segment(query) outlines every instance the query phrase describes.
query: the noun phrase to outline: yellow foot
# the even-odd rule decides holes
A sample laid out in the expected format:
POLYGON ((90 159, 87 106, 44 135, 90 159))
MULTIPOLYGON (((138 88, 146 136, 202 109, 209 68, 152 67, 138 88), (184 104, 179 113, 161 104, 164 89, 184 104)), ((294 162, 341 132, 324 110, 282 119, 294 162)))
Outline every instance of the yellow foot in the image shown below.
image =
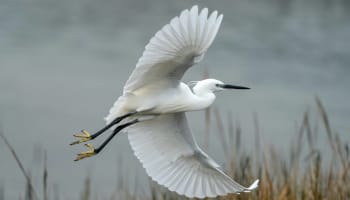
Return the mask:
POLYGON ((74 137, 78 138, 78 140, 71 143, 70 145, 73 145, 81 143, 86 142, 92 139, 91 136, 91 135, 88 131, 84 130, 82 130, 81 133, 75 134, 74 133, 74 137))
POLYGON ((76 159, 73 161, 76 161, 89 157, 96 155, 95 149, 92 144, 86 144, 84 145, 90 149, 87 151, 82 152, 78 154, 77 155, 76 159))

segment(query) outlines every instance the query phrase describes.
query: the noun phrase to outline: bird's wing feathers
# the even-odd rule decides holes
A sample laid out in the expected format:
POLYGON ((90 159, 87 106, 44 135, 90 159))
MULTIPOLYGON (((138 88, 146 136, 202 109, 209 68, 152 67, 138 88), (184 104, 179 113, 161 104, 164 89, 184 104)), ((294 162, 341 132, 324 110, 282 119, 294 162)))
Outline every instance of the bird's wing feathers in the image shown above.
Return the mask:
POLYGON ((170 190, 189 197, 195 197, 200 198, 209 197, 213 197, 230 193, 248 192, 257 187, 257 181, 248 188, 246 188, 237 183, 228 176, 222 172, 217 164, 198 147, 189 129, 186 118, 185 113, 176 113, 174 114, 168 114, 159 116, 156 118, 136 124, 128 128, 128 135, 131 146, 135 154, 140 161, 150 177, 159 184, 165 186, 170 190))
POLYGON ((150 83, 154 83, 158 81, 167 81, 176 84, 182 77, 186 70, 194 64, 200 61, 206 51, 213 41, 217 33, 223 17, 222 14, 218 16, 218 12, 214 10, 208 18, 208 9, 205 8, 198 12, 198 6, 194 6, 189 10, 185 10, 177 17, 173 18, 170 23, 166 25, 159 31, 155 35, 146 46, 142 56, 139 60, 135 68, 124 87, 124 93, 132 92, 145 85, 150 83))

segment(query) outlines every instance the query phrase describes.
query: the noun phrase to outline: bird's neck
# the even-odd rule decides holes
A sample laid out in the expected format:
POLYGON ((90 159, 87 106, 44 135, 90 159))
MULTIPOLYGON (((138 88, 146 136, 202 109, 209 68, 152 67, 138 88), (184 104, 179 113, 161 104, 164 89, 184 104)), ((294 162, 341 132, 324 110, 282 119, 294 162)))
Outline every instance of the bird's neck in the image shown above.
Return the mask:
POLYGON ((204 109, 208 107, 213 103, 216 98, 215 94, 211 91, 207 90, 195 90, 194 88, 193 92, 197 99, 196 105, 194 105, 197 109, 195 110, 199 110, 204 109))

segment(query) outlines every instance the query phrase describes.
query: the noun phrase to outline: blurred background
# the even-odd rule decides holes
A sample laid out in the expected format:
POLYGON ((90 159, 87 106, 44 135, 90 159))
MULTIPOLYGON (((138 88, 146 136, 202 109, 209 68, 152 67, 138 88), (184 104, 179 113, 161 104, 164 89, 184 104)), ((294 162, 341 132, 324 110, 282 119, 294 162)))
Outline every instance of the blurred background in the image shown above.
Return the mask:
MULTIPOLYGON (((316 110, 315 95, 321 99, 328 113, 332 127, 339 135, 340 140, 346 143, 350 142, 350 109, 349 105, 350 93, 350 0, 203 0, 199 1, 185 0, 170 1, 158 0, 59 0, 0 0, 0 119, 1 129, 15 149, 36 185, 42 181, 43 155, 47 152, 48 183, 51 196, 57 199, 78 199, 83 188, 84 178, 90 175, 94 196, 108 199, 120 182, 126 182, 134 187, 142 189, 147 180, 147 176, 130 148, 125 134, 118 135, 99 156, 74 163, 75 154, 86 149, 82 146, 68 146, 75 139, 71 136, 82 129, 96 131, 104 125, 103 118, 122 91, 123 86, 150 38, 164 25, 183 10, 195 4, 224 13, 224 19, 215 41, 200 64, 190 69, 184 78, 184 82, 203 79, 205 72, 211 77, 235 84, 250 86, 252 90, 220 93, 212 109, 221 113, 222 122, 240 127, 242 144, 250 155, 254 153, 254 119, 258 121, 262 144, 261 149, 272 143, 282 155, 288 154, 289 142, 295 139, 299 124, 305 111, 311 112, 310 121, 317 125, 321 123, 316 110)), ((23 199, 26 185, 23 177, 5 144, 0 140, 0 198, 11 199, 23 199)), ((217 129, 208 130, 205 125, 204 111, 188 114, 195 137, 219 163, 225 165, 225 156, 217 137, 217 129)), ((320 147, 327 143, 326 134, 318 134, 320 147)), ((93 142, 96 146, 103 141, 103 137, 93 142)), ((320 149, 330 156, 329 147, 320 149)))

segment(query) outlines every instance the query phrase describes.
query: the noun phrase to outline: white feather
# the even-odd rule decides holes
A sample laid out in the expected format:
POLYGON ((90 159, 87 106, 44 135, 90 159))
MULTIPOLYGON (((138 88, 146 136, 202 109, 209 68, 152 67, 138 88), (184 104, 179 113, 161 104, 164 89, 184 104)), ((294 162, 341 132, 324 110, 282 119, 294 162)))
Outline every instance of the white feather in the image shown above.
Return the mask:
POLYGON ((138 123, 128 128, 128 135, 131 146, 135 154, 140 161, 150 177, 159 184, 164 186, 173 191, 191 198, 196 197, 196 198, 213 197, 230 193, 235 193, 249 191, 253 190, 257 186, 257 182, 247 188, 237 183, 219 169, 217 164, 200 149, 196 143, 191 133, 186 120, 185 113, 176 113, 174 114, 167 114, 159 116, 151 120, 138 123))
MULTIPOLYGON (((198 98, 185 84, 180 82, 183 75, 189 67, 200 61, 213 41, 219 29, 223 16, 216 11, 212 12, 208 18, 208 9, 204 8, 199 12, 198 7, 194 6, 189 10, 184 10, 179 17, 174 18, 159 31, 155 35, 146 46, 142 56, 128 80, 124 88, 124 93, 110 110, 109 114, 106 118, 107 123, 126 113, 129 109, 133 111, 144 111, 152 108, 153 112, 160 115, 150 120, 139 122, 127 128, 128 135, 130 144, 136 156, 140 160, 148 175, 159 184, 166 187, 170 190, 191 198, 198 198, 213 197, 230 193, 249 192, 257 187, 258 180, 247 188, 234 181, 220 169, 219 165, 199 148, 190 131, 184 112, 208 107, 215 100, 215 95, 211 93, 204 98, 198 98), (188 104, 193 98, 198 102, 194 104, 188 104), (129 106, 138 106, 132 110, 129 106)), ((212 79, 207 79, 210 83, 216 85, 219 81, 212 79)), ((206 85, 204 81, 199 81, 196 85, 202 84, 206 85)))
POLYGON ((217 33, 217 30, 203 32, 204 27, 219 27, 222 20, 217 20, 217 11, 213 12, 209 19, 207 17, 208 9, 204 8, 199 15, 198 10, 198 6, 194 6, 189 10, 184 10, 179 16, 172 19, 170 23, 166 25, 159 31, 155 35, 146 46, 142 56, 139 60, 132 74, 124 87, 124 93, 132 92, 156 79, 171 79, 179 81, 182 77, 185 71, 194 64, 194 59, 203 55, 211 44, 217 33), (176 71, 177 73, 172 73, 176 71))
MULTIPOLYGON (((198 6, 194 6, 189 10, 184 10, 180 15, 180 17, 173 18, 170 23, 166 25, 151 38, 150 42, 146 45, 145 49, 134 70, 124 86, 124 96, 131 94, 136 90, 149 84, 158 85, 164 87, 174 87, 174 84, 178 84, 186 70, 194 64, 199 62, 203 58, 204 54, 212 43, 218 31, 223 16, 221 15, 217 18, 217 11, 215 11, 208 17, 208 9, 206 8, 202 9, 200 13, 198 13, 198 6)), ((116 117, 126 113, 120 112, 121 104, 118 100, 110 110, 108 116, 104 118, 108 124, 110 122, 116 117)))

